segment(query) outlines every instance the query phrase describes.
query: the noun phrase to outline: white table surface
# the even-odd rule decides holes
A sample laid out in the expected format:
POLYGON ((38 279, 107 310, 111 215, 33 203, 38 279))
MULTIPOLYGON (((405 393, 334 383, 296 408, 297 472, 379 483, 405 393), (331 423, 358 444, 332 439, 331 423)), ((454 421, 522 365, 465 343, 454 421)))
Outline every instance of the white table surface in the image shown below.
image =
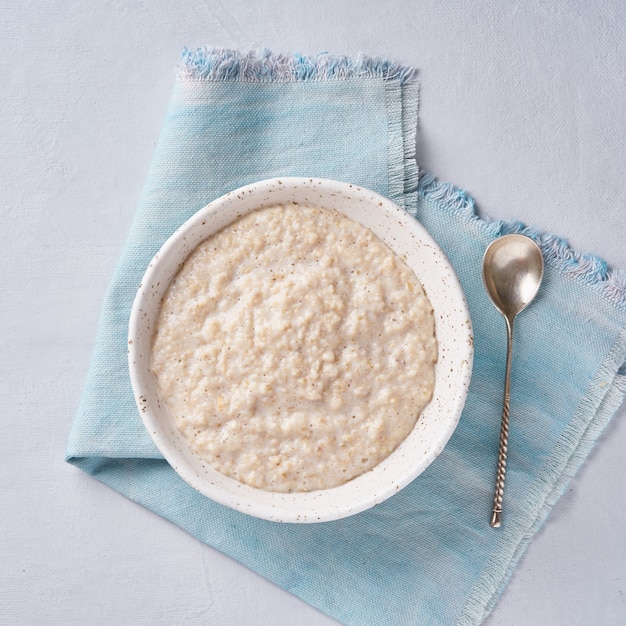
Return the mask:
MULTIPOLYGON (((64 462, 64 450, 92 352, 101 304, 142 190, 173 85, 173 72, 183 46, 267 47, 277 52, 355 54, 359 51, 391 58, 419 67, 422 89, 419 164, 473 193, 484 213, 495 218, 516 218, 565 237, 579 250, 596 253, 617 267, 626 268, 625 181, 626 147, 626 5, 621 0, 586 2, 557 1, 395 2, 320 0, 306 2, 250 1, 138 2, 77 3, 60 1, 43 3, 0 2, 0 177, 0 376, 3 436, 0 440, 0 532, 0 624, 197 624, 326 625, 334 622, 311 607, 64 462)), ((622 407, 522 560, 487 625, 626 624, 626 407, 622 407)))

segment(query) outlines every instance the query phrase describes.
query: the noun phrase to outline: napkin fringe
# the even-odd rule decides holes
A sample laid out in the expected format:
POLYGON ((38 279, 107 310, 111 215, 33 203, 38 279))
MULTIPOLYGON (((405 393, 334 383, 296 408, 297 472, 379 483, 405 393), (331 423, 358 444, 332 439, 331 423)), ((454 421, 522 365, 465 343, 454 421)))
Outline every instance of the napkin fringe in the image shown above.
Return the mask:
POLYGON ((424 171, 420 175, 418 186, 418 194, 428 200, 436 201, 440 206, 454 213, 464 215, 467 221, 472 221, 486 230, 488 235, 495 237, 513 233, 526 235, 534 240, 541 248, 545 263, 572 279, 580 280, 596 289, 609 301, 621 308, 626 309, 626 271, 609 268, 606 262, 595 255, 579 253, 571 248, 567 241, 561 238, 527 226, 519 221, 494 220, 490 221, 478 216, 474 199, 461 189, 451 184, 440 182, 432 173, 424 171))
POLYGON ((179 79, 185 81, 219 81, 264 82, 303 82, 329 80, 344 80, 354 78, 381 78, 386 81, 397 80, 402 86, 415 78, 417 72, 414 68, 378 58, 360 54, 354 59, 344 56, 333 56, 326 53, 311 56, 295 53, 291 55, 275 54, 266 49, 244 52, 223 48, 202 47, 193 49, 184 48, 178 71, 179 79))

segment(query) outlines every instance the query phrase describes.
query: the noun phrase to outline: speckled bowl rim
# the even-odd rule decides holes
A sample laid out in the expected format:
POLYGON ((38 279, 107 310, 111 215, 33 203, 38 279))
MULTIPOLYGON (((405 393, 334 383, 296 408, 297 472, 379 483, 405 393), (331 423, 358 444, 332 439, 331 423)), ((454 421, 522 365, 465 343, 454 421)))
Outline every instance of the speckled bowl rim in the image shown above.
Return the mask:
POLYGON ((387 198, 357 185, 325 179, 285 177, 261 181, 230 192, 212 202, 189 219, 168 239, 149 264, 135 298, 129 322, 129 371, 136 403, 145 427, 165 459, 188 484, 210 499, 252 516, 278 522, 309 523, 340 519, 367 509, 386 500, 421 474, 441 452, 457 426, 467 395, 473 363, 473 335, 469 312, 462 288, 454 270, 442 250, 419 222, 387 198), (404 442, 385 460, 367 472, 343 485, 331 489, 291 494, 269 492, 253 488, 218 473, 189 448, 159 396, 154 377, 150 370, 151 347, 155 322, 167 287, 192 250, 205 239, 242 215, 259 208, 292 202, 336 210, 368 227, 407 262, 423 285, 434 309, 439 350, 433 399, 417 421, 416 426, 404 442))

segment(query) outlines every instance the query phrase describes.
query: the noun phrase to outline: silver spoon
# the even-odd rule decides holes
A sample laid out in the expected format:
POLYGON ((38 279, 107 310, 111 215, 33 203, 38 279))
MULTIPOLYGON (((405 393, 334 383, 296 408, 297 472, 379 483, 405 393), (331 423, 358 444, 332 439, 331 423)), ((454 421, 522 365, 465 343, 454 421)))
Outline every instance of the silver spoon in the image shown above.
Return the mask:
POLYGON ((500 527, 501 522, 508 440, 510 398, 510 382, 514 318, 533 300, 542 282, 544 266, 542 254, 536 243, 524 235, 512 234, 499 237, 488 246, 483 259, 483 278, 486 289, 495 306, 505 318, 507 327, 507 351, 503 409, 500 435, 497 474, 491 521, 491 526, 495 528, 500 527))

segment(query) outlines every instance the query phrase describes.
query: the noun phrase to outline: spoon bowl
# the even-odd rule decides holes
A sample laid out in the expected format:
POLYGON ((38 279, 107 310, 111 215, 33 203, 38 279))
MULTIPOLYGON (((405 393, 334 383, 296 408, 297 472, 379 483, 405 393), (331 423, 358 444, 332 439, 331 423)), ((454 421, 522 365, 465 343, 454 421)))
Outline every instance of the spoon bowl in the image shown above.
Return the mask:
POLYGON ((497 474, 491 521, 491 527, 500 527, 501 522, 508 441, 510 402, 510 383, 513 336, 513 324, 515 316, 527 307, 537 294, 543 278, 544 262, 540 247, 531 239, 523 235, 511 234, 496 239, 488 246, 483 259, 483 278, 486 289, 493 303, 506 320, 507 332, 507 352, 503 407, 500 436, 497 474))
POLYGON ((544 264, 540 249, 533 240, 523 235, 511 234, 502 237, 494 241, 486 250, 483 262, 483 276, 486 288, 496 308, 506 317, 511 319, 525 308, 534 299, 542 281, 544 264))

